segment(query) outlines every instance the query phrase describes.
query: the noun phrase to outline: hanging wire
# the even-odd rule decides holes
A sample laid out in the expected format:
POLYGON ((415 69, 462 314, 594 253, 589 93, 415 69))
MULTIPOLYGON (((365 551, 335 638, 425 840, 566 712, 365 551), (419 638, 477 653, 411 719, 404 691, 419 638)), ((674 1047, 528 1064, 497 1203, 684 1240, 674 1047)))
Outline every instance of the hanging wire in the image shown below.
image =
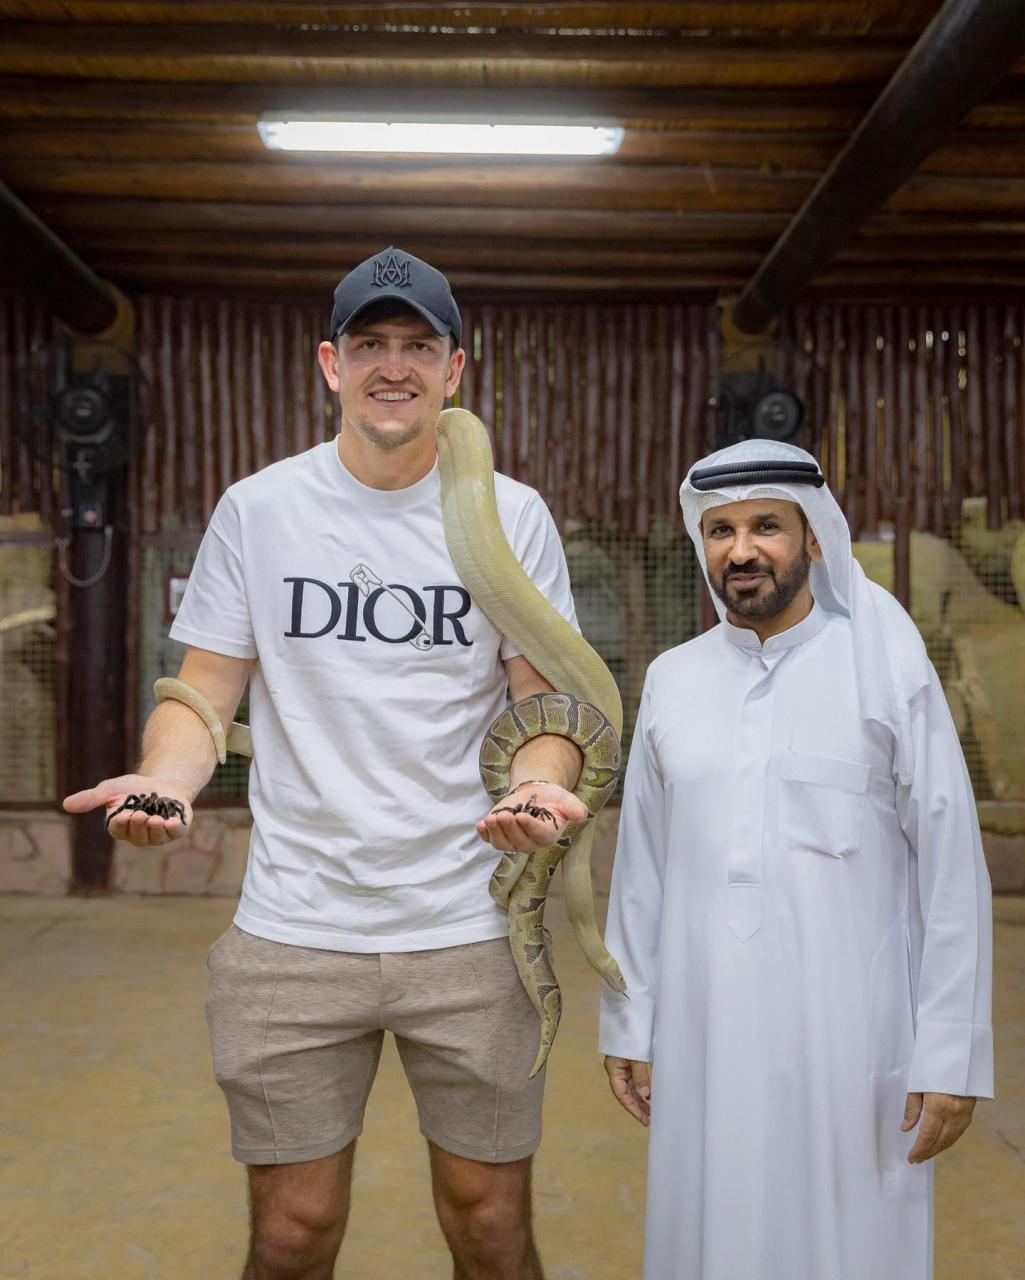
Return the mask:
POLYGON ((103 557, 99 568, 94 574, 87 578, 78 578, 70 570, 67 563, 67 550, 72 542, 72 538, 56 537, 55 541, 58 551, 58 568, 72 587, 85 588, 95 585, 103 578, 109 567, 112 554, 113 526, 107 524, 104 528, 104 548, 103 557))

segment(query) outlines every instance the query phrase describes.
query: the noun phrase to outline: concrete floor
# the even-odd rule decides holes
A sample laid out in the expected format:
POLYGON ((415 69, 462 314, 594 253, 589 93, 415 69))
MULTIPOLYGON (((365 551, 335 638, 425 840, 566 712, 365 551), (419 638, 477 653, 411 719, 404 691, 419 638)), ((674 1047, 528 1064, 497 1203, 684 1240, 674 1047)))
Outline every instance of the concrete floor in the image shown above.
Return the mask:
MULTIPOLYGON (((226 1115, 210 1075, 202 1004, 205 951, 230 920, 233 905, 225 900, 172 898, 88 900, 0 897, 0 1073, 6 1092, 0 1116, 0 1276, 66 1280, 237 1280, 243 1254, 246 1222, 242 1174, 228 1155, 226 1115)), ((639 1275, 644 1197, 644 1132, 612 1103, 594 1047, 596 987, 565 925, 561 901, 549 911, 568 1008, 549 1070, 545 1142, 537 1162, 535 1217, 549 1280, 625 1280, 639 1275)), ((1025 1280, 1025 898, 997 900, 999 1101, 979 1106, 976 1123, 958 1146, 938 1159, 937 1280, 1025 1280)), ((357 1183, 350 1232, 337 1269, 338 1277, 445 1280, 451 1273, 432 1212, 424 1148, 417 1133, 414 1108, 393 1047, 381 1063, 357 1160, 357 1183)))

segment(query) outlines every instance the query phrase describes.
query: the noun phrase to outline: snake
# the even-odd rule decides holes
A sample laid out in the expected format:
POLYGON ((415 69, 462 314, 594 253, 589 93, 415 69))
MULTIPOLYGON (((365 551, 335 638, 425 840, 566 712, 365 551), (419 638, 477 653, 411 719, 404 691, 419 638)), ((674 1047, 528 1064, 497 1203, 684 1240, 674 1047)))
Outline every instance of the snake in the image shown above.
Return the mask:
MULTIPOLYGON (((540 1020, 540 1043, 530 1078, 542 1070, 552 1047, 562 1014, 562 994, 554 969, 550 934, 543 922, 551 879, 561 863, 565 907, 575 935, 589 964, 614 991, 625 993, 626 985, 618 964, 606 948, 597 925, 590 870, 595 815, 614 792, 621 767, 622 704, 617 684, 598 654, 540 592, 521 565, 502 530, 495 496, 493 454, 484 422, 466 409, 443 410, 436 425, 443 528, 448 550, 458 577, 484 615, 527 659, 555 691, 532 695, 504 709, 487 731, 480 750, 479 766, 483 788, 495 803, 509 793, 511 760, 522 744, 545 733, 565 736, 580 748, 584 763, 573 793, 589 811, 586 820, 568 825, 554 844, 531 853, 503 853, 488 887, 494 901, 508 911, 510 947, 516 970, 540 1020)), ((221 764, 228 751, 253 756, 250 727, 234 721, 226 732, 212 706, 200 692, 177 678, 161 677, 153 687, 157 704, 169 698, 189 706, 208 726, 221 764)))
POLYGON ((625 983, 618 964, 605 947, 596 920, 590 870, 595 815, 613 793, 621 766, 622 701, 616 683, 599 655, 539 591, 517 559, 502 530, 495 496, 493 455, 485 424, 465 408, 443 410, 438 419, 437 436, 443 525, 447 547, 458 576, 478 607, 556 691, 524 699, 501 713, 484 737, 479 758, 483 788, 495 802, 507 794, 512 756, 528 739, 552 732, 574 741, 583 754, 583 768, 573 793, 589 811, 586 821, 567 825, 556 844, 529 854, 504 854, 491 878, 492 899, 508 910, 512 954, 520 979, 541 1019, 541 1039, 531 1078, 543 1068, 553 1043, 562 1013, 561 991, 554 972, 550 935, 543 924, 548 889, 557 866, 562 863, 565 906, 576 937, 590 965, 613 990, 625 993, 625 983))

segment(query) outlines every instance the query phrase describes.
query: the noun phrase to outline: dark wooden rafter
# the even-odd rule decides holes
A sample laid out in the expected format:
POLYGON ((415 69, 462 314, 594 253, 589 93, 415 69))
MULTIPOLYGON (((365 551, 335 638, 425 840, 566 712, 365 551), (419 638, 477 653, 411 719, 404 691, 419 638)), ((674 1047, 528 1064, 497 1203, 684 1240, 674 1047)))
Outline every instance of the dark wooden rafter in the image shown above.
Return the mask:
MULTIPOLYGON (((1025 48, 1025 7, 1017 0, 948 0, 905 61, 739 297, 733 312, 733 322, 741 332, 758 333, 831 258, 853 238, 863 221, 901 187, 922 161, 1016 62, 1025 48)), ((918 179, 897 198, 904 198, 925 180, 918 179)))
POLYGON ((117 319, 119 308, 116 294, 33 213, 4 183, 0 183, 0 241, 4 246, 4 270, 10 281, 27 295, 44 299, 54 315, 79 332, 91 335, 107 332, 117 319))

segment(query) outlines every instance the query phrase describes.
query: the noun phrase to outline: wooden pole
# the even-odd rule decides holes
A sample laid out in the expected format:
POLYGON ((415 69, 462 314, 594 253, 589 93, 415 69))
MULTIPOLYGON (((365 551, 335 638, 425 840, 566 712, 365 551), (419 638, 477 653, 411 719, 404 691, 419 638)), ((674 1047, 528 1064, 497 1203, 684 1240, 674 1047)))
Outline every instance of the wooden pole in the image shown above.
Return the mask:
MULTIPOLYGON (((127 546, 130 532, 127 469, 119 468, 99 477, 70 479, 68 490, 72 521, 61 547, 61 599, 65 607, 58 624, 58 688, 64 696, 58 714, 65 723, 66 756, 58 772, 69 791, 82 790, 126 771, 126 614, 124 603, 128 588, 127 546), (97 525, 91 528, 82 514, 87 503, 97 525)), ((110 372, 111 387, 131 403, 126 381, 132 376, 130 361, 118 357, 134 348, 135 313, 128 302, 61 241, 0 182, 0 230, 8 278, 29 297, 41 303, 70 329, 73 368, 88 368, 99 358, 110 372)), ((112 842, 105 833, 103 811, 72 816, 72 893, 90 894, 108 892, 112 842)), ((19 476, 23 496, 36 488, 31 472, 19 476)), ((36 492, 36 504, 45 517, 51 507, 36 492)), ((49 467, 38 469, 49 484, 49 467)))

